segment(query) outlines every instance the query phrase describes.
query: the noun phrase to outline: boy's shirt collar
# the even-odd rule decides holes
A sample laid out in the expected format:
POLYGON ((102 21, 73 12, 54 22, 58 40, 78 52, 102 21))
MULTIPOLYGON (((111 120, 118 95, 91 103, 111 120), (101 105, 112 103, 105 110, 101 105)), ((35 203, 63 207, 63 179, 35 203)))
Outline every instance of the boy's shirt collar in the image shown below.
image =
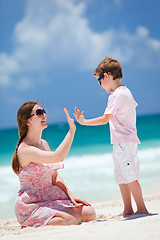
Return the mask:
POLYGON ((111 92, 111 94, 115 92, 117 90, 121 88, 126 88, 126 85, 122 85, 124 86, 120 86, 115 89, 115 90, 111 92))

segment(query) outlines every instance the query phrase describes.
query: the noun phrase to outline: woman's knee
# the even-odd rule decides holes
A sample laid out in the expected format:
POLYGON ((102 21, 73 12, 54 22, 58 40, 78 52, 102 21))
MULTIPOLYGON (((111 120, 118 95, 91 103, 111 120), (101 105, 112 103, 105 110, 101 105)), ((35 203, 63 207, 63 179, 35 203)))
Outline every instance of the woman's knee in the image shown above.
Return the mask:
POLYGON ((73 211, 74 210, 68 209, 66 210, 68 211, 63 211, 63 210, 56 213, 56 215, 49 221, 47 225, 76 225, 80 224, 82 219, 80 214, 73 211))
POLYGON ((60 213, 64 214, 63 215, 64 221, 66 225, 76 225, 80 224, 80 223, 82 219, 80 214, 72 209, 73 208, 67 208, 61 211, 64 211, 60 213))
POLYGON ((93 207, 89 206, 84 206, 82 210, 82 221, 91 221, 95 219, 96 217, 96 213, 93 207))
POLYGON ((67 216, 65 220, 68 226, 69 225, 77 225, 81 223, 82 219, 80 214, 76 212, 72 213, 74 214, 68 215, 67 216))

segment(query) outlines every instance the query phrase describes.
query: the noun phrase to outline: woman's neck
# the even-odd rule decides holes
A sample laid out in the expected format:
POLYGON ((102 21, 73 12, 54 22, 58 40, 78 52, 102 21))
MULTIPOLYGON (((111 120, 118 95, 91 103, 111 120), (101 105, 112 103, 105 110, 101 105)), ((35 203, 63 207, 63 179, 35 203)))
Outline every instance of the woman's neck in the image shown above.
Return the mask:
POLYGON ((42 132, 33 132, 33 130, 30 132, 29 130, 24 140, 28 145, 37 146, 37 147, 41 144, 41 140, 42 132))

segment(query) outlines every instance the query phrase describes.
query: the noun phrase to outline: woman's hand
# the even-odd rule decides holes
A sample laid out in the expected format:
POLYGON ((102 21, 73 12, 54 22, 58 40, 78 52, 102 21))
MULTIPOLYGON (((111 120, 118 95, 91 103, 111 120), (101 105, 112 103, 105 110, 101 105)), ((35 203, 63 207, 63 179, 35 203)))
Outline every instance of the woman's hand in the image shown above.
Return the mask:
POLYGON ((76 126, 73 119, 71 119, 69 114, 66 108, 64 108, 64 109, 67 119, 71 132, 75 131, 73 132, 75 132, 76 128, 76 126))
POLYGON ((90 204, 86 201, 74 196, 75 195, 70 194, 69 197, 71 202, 76 206, 78 206, 79 203, 81 203, 87 206, 91 206, 91 204, 90 204))
POLYGON ((81 114, 80 110, 76 107, 75 106, 75 111, 74 115, 78 123, 81 123, 79 124, 83 125, 85 120, 84 116, 84 112, 83 110, 81 114))

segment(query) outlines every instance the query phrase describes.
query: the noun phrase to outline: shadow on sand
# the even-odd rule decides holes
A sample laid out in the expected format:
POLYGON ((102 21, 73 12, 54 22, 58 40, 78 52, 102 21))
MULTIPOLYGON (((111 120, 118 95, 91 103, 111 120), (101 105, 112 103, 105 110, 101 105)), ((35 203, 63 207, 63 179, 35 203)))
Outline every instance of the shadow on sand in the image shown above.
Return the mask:
POLYGON ((132 220, 145 217, 154 216, 159 214, 157 213, 153 213, 151 214, 137 214, 133 215, 135 214, 128 216, 126 216, 124 220, 123 218, 123 221, 130 220, 132 220))

